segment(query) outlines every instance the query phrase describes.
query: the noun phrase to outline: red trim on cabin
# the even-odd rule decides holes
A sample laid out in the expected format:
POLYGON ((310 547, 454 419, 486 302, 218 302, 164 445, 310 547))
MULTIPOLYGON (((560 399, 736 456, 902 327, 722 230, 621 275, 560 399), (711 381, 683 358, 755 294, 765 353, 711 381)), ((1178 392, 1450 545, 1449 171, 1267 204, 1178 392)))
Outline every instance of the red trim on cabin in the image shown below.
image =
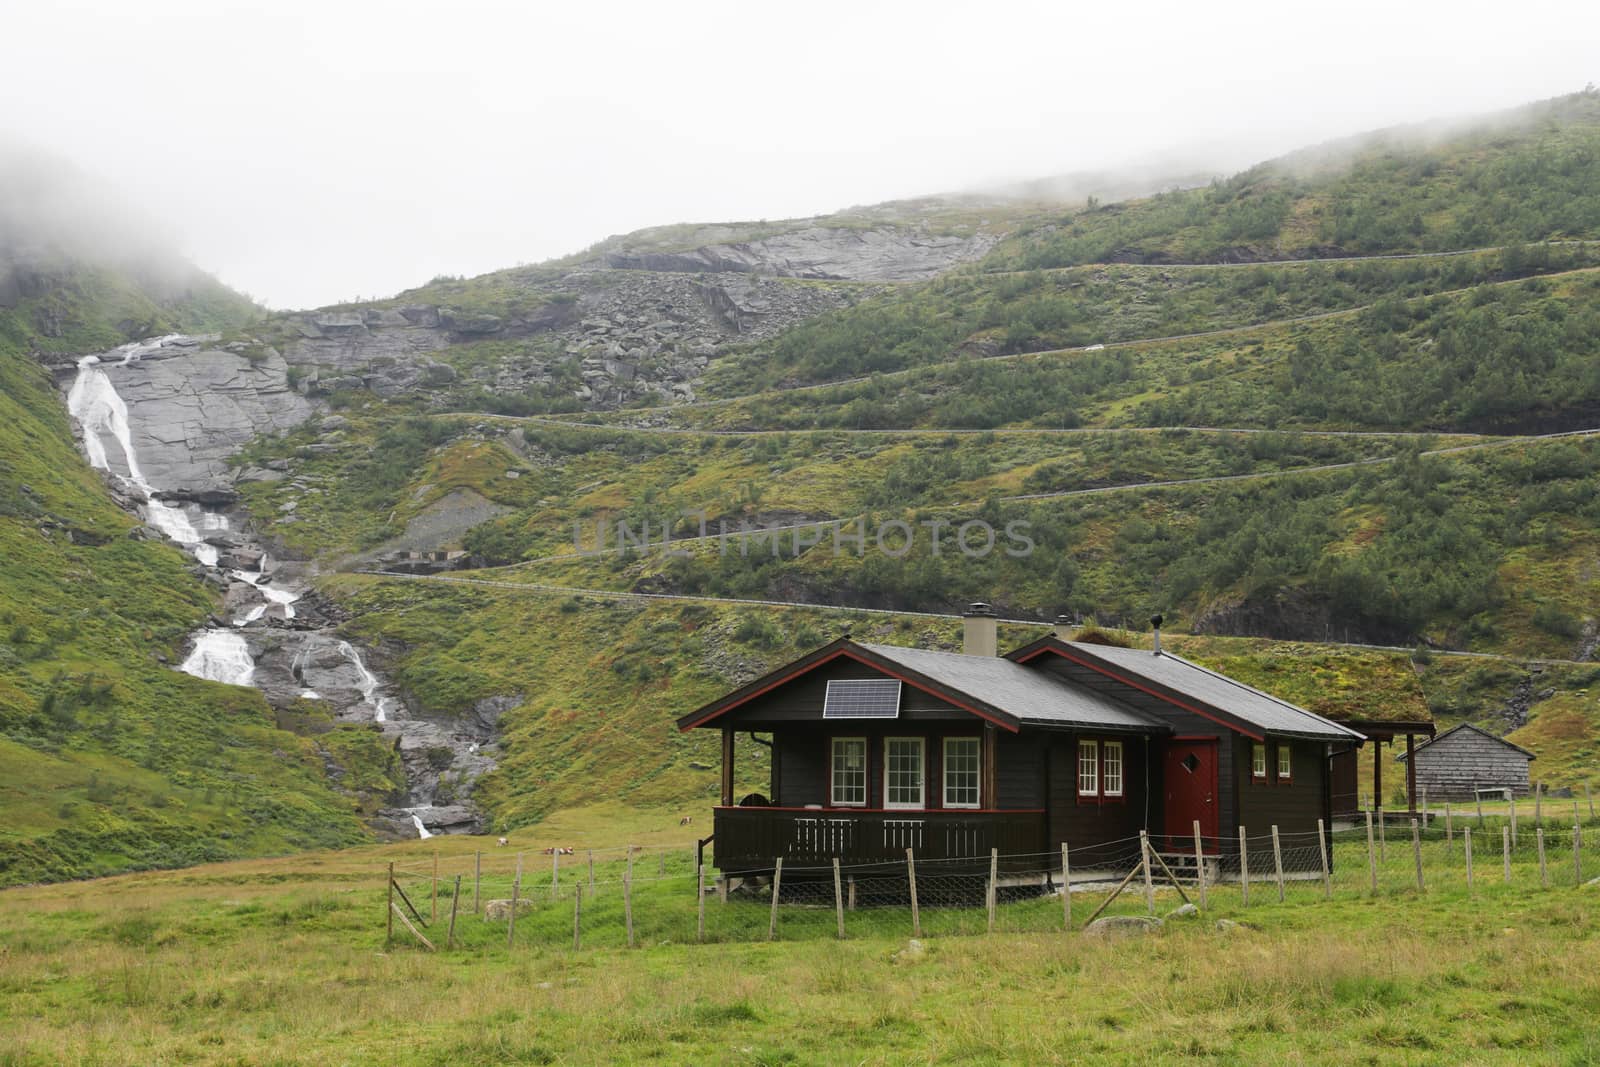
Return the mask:
POLYGON ((842 647, 831 654, 787 673, 755 691, 686 726, 679 726, 681 732, 700 727, 785 683, 841 657, 845 657, 872 668, 984 720, 1004 728, 1013 733, 1020 733, 1020 723, 1010 722, 955 699, 931 687, 864 657, 847 647, 842 647))
POLYGON ((1055 654, 1179 708, 1190 712, 1253 740, 1265 742, 1265 735, 1253 733, 1203 710, 1124 677, 1114 671, 1077 657, 1060 648, 1045 646, 1015 662, 1025 663, 1048 652, 1055 654))
POLYGON ((916 808, 804 807, 754 806, 748 807, 716 805, 713 810, 740 811, 770 811, 821 814, 883 814, 895 816, 904 815, 955 815, 1045 814, 1047 809, 937 808, 916 808))

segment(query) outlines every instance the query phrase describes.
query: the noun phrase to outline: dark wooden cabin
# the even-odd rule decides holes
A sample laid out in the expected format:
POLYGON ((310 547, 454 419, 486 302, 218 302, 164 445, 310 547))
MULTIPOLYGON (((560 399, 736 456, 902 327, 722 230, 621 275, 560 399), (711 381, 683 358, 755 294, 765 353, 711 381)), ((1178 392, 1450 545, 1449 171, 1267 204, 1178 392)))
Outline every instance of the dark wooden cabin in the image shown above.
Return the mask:
POLYGON ((837 640, 679 719, 680 729, 717 728, 722 734, 722 796, 714 815, 714 863, 726 875, 770 870, 779 856, 793 867, 903 863, 907 847, 923 858, 985 867, 994 848, 1018 870, 1038 866, 1067 842, 1075 851, 1128 841, 1147 829, 1160 848, 1192 850, 1194 822, 1199 821, 1208 852, 1232 853, 1241 823, 1253 834, 1306 832, 1331 823, 1328 765, 1332 750, 1362 741, 1361 734, 1166 652, 1077 643, 1052 635, 1003 656, 996 655, 994 614, 976 611, 967 618, 966 652, 955 653, 837 640), (771 779, 768 794, 734 797, 736 738, 738 733, 771 734, 771 779))

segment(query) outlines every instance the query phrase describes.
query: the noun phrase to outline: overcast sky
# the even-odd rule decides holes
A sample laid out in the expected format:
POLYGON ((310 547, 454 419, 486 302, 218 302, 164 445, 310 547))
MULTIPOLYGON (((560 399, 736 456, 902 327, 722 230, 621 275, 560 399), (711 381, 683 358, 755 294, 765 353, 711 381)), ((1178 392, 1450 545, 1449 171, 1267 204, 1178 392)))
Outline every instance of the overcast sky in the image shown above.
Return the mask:
POLYGON ((224 0, 57 0, 0 6, 0 132, 68 157, 156 219, 197 263, 276 308, 390 294, 441 273, 470 274, 573 252, 610 234, 669 222, 800 216, 904 196, 1161 158, 1239 163, 1376 126, 1478 112, 1577 90, 1600 77, 1600 4, 1342 2, 1305 11, 1284 3, 853 2, 522 2, 229 3, 224 0))

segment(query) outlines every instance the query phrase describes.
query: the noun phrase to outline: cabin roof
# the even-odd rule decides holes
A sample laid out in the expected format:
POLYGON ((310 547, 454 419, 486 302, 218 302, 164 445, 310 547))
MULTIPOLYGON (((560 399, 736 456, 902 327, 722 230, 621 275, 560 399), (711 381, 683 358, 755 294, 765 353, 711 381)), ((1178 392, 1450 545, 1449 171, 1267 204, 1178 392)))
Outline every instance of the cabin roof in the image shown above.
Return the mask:
MULTIPOLYGON (((1461 723, 1416 746, 1414 751, 1419 753, 1428 748, 1463 730, 1470 731, 1489 739, 1500 745, 1522 753, 1532 759, 1537 759, 1536 754, 1518 745, 1469 723, 1461 723)), ((1398 762, 1404 762, 1408 753, 1402 752, 1395 757, 1398 762)))
POLYGON ((899 646, 865 644, 861 646, 907 669, 1005 710, 1023 723, 1034 725, 1062 725, 1146 733, 1167 732, 1168 726, 1111 698, 999 656, 980 656, 899 646))
POLYGON ((703 726, 778 687, 843 657, 862 663, 932 694, 983 719, 1014 732, 1024 725, 1061 726, 1143 733, 1165 733, 1168 726, 1111 698, 999 656, 979 656, 866 643, 840 638, 676 720, 681 731, 703 726))
POLYGON ((1362 733, 1171 653, 1066 641, 1049 635, 1008 655, 1022 663, 1048 651, 1062 654, 1110 676, 1126 681, 1153 683, 1166 690, 1203 705, 1262 733, 1322 740, 1364 740, 1362 733))

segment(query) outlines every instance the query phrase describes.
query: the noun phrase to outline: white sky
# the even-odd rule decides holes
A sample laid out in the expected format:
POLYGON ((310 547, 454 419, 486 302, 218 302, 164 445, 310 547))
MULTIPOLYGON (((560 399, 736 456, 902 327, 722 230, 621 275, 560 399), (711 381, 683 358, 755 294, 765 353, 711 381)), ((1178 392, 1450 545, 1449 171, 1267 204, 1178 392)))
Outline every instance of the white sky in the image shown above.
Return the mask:
POLYGON ((1376 126, 1490 110, 1573 91, 1600 77, 1600 4, 1353 1, 1335 5, 1021 2, 714 2, 339 2, 192 0, 0 0, 0 133, 67 156, 156 219, 200 265, 277 308, 388 294, 442 273, 471 274, 572 252, 610 234, 667 222, 803 216, 874 201, 1164 157, 1240 163, 1376 126))

